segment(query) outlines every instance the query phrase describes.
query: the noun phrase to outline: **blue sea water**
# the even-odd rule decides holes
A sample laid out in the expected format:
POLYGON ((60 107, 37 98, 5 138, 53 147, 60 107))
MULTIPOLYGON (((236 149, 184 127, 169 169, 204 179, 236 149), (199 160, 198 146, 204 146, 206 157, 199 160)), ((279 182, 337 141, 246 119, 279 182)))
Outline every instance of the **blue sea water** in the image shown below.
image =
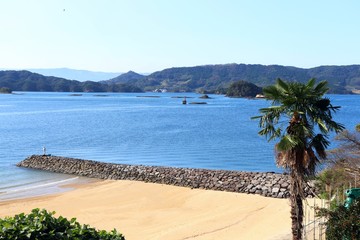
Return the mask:
MULTIPOLYGON (((258 129, 258 121, 249 119, 253 116, 259 115, 258 108, 268 107, 270 103, 264 100, 253 100, 238 98, 228 98, 221 95, 210 95, 212 99, 198 99, 200 95, 193 93, 107 93, 105 97, 92 93, 84 93, 80 96, 73 96, 69 93, 45 93, 24 92, 10 95, 0 94, 0 196, 13 192, 19 192, 63 181, 70 181, 77 177, 19 168, 14 165, 31 154, 42 154, 42 149, 45 145, 49 154, 107 162, 132 164, 217 169, 283 172, 274 164, 274 142, 267 142, 265 138, 257 135, 258 129), (188 102, 197 101, 207 101, 206 105, 181 105, 182 99, 174 97, 188 95, 188 102), (158 97, 145 97, 150 95, 158 97)), ((342 106, 341 110, 334 116, 336 121, 343 123, 351 131, 360 120, 360 95, 328 95, 333 104, 342 106)))

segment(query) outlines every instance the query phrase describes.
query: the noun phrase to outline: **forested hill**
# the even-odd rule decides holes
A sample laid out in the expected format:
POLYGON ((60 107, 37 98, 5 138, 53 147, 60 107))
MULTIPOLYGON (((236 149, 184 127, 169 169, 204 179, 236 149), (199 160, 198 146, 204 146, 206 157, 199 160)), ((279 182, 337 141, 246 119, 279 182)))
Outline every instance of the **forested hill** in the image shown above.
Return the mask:
POLYGON ((145 76, 132 71, 129 71, 129 72, 122 74, 116 77, 106 81, 102 81, 100 82, 107 83, 128 83, 132 81, 139 80, 141 80, 145 78, 145 76))
POLYGON ((324 66, 307 69, 286 66, 270 65, 224 64, 226 65, 210 65, 190 67, 172 68, 167 69, 153 73, 147 76, 141 75, 131 71, 109 80, 100 82, 87 81, 83 82, 54 77, 48 77, 27 71, 0 71, 0 87, 4 87, 9 88, 14 91, 45 91, 78 92, 129 92, 152 91, 156 89, 165 89, 172 92, 212 92, 225 93, 230 84, 239 80, 250 82, 260 87, 262 87, 274 84, 277 78, 289 81, 294 81, 305 82, 311 78, 316 78, 318 81, 325 80, 329 81, 330 93, 343 93, 360 92, 360 65, 338 66, 324 66))
POLYGON ((360 65, 338 66, 324 66, 307 69, 276 65, 271 65, 267 66, 263 65, 231 64, 223 65, 210 65, 190 67, 172 68, 167 69, 153 73, 143 79, 133 82, 138 86, 145 89, 165 88, 171 91, 196 91, 202 90, 213 91, 222 88, 227 88, 231 82, 242 80, 250 82, 262 87, 275 83, 275 79, 279 78, 290 81, 295 81, 304 82, 312 78, 319 80, 328 80, 332 92, 343 93, 349 93, 350 90, 360 89, 360 65))
POLYGON ((0 87, 5 87, 10 89, 14 91, 25 91, 64 92, 141 92, 142 90, 132 85, 124 84, 104 84, 97 82, 90 81, 82 82, 74 80, 69 80, 62 78, 45 76, 27 71, 0 71, 0 87))

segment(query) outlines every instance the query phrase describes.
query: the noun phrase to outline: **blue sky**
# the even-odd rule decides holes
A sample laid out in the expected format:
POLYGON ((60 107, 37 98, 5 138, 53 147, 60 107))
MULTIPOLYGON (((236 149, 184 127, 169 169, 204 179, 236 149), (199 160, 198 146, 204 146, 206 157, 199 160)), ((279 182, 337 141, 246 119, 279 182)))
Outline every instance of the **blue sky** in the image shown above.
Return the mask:
POLYGON ((198 65, 236 63, 255 64, 277 64, 307 68, 323 65, 339 65, 360 64, 360 1, 353 0, 341 1, 328 1, 254 0, 244 1, 238 0, 52 0, 0 0, 0 68, 20 69, 31 68, 58 68, 62 67, 98 71, 125 72, 129 70, 140 72, 152 72, 172 67, 194 66, 198 65))

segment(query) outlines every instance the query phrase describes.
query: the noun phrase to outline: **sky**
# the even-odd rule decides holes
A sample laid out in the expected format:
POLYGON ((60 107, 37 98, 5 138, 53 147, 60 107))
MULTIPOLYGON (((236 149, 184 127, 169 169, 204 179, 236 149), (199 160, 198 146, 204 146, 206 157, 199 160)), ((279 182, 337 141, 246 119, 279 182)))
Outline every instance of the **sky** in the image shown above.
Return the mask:
POLYGON ((111 72, 126 72, 130 70, 149 73, 162 70, 166 68, 218 64, 237 63, 270 65, 275 64, 305 68, 310 68, 323 65, 341 65, 360 64, 360 1, 354 0, 337 1, 331 0, 303 1, 278 0, 110 0, 0 0, 0 68, 13 69, 46 68, 69 68, 85 70, 111 72))

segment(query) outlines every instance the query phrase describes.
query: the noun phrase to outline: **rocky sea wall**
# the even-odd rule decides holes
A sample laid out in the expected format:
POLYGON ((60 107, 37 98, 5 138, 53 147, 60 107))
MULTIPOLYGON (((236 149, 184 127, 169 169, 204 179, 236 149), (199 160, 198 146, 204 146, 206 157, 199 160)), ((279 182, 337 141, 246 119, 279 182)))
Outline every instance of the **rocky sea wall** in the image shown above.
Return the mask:
MULTIPOLYGON (((103 179, 124 180, 131 180, 155 183, 186 187, 244 193, 262 195, 268 197, 281 198, 285 198, 289 197, 290 183, 289 176, 285 174, 281 174, 270 172, 245 172, 239 171, 217 170, 182 168, 118 164, 54 156, 32 155, 16 165, 21 167, 44 170, 58 173, 71 174, 93 178, 103 179)), ((307 197, 313 197, 313 186, 309 185, 305 190, 307 197)))

